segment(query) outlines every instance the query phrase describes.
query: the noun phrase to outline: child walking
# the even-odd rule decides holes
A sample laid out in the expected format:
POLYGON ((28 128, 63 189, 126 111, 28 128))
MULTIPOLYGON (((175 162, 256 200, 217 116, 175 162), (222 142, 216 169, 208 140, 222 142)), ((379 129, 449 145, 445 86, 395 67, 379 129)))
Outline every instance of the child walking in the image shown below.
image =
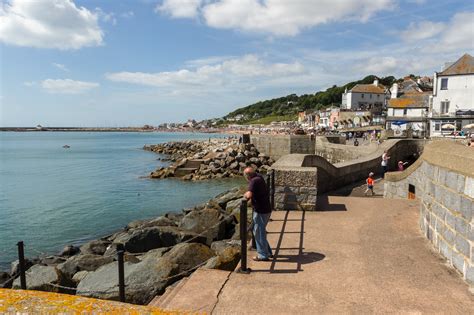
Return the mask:
POLYGON ((367 193, 370 191, 373 197, 373 195, 375 195, 373 188, 374 188, 374 178, 373 180, 374 173, 370 171, 369 176, 366 181, 367 184, 367 188, 364 194, 365 195, 367 196, 367 193))

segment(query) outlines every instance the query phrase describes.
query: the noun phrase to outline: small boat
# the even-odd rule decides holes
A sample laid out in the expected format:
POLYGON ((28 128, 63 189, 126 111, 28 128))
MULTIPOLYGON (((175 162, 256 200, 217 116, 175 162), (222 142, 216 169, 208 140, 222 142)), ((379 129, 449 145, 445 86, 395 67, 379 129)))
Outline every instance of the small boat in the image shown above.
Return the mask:
POLYGON ((64 144, 63 148, 67 149, 71 147, 69 145, 65 145, 64 144))

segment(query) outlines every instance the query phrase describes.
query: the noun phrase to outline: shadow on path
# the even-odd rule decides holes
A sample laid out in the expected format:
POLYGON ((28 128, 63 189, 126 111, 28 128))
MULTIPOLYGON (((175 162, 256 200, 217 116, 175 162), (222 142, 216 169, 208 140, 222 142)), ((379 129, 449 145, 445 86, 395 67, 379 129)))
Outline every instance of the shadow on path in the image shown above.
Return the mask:
POLYGON ((326 255, 315 252, 304 252, 304 237, 305 233, 304 229, 305 223, 305 211, 294 211, 291 213, 297 213, 301 214, 301 219, 288 219, 290 211, 286 211, 285 216, 283 220, 272 220, 282 222, 281 230, 278 232, 270 232, 267 234, 279 234, 278 242, 274 250, 274 256, 272 260, 269 269, 252 269, 252 272, 266 272, 278 274, 285 273, 297 273, 302 270, 303 272, 302 265, 318 262, 324 259, 326 255), (292 241, 294 239, 298 242, 295 247, 281 247, 285 236, 289 237, 292 241), (299 231, 291 230, 293 231, 286 231, 288 222, 301 222, 299 225, 299 231), (297 254, 282 254, 281 251, 297 251, 297 254), (295 238, 293 234, 299 234, 299 238, 295 238), (283 265, 285 268, 276 268, 283 265), (288 265, 293 266, 287 269, 288 265))

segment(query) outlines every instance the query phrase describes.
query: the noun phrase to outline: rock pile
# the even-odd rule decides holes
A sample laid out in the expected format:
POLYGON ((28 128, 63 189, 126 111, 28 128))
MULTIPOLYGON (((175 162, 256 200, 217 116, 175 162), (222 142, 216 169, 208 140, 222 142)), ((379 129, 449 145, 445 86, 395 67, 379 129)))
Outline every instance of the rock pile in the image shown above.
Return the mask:
MULTIPOLYGON (((205 203, 188 209, 183 209, 181 213, 172 213, 156 218, 131 222, 124 229, 106 237, 88 242, 80 247, 68 245, 60 254, 40 259, 27 260, 26 280, 28 289, 74 294, 105 299, 119 300, 118 286, 117 246, 121 244, 125 249, 125 266, 126 302, 138 304, 147 304, 157 295, 163 293, 168 286, 187 276, 198 267, 233 271, 240 259, 239 221, 241 198, 246 188, 233 189, 219 195, 205 203)), ((20 288, 20 282, 17 263, 12 263, 11 273, 1 273, 0 278, 5 280, 12 276, 16 278, 13 283, 3 283, 4 287, 20 288)))
POLYGON ((274 162, 271 158, 261 153, 251 144, 239 144, 234 141, 230 140, 230 142, 214 141, 216 142, 200 142, 192 141, 167 143, 145 148, 148 150, 162 154, 166 154, 170 155, 170 160, 175 161, 172 165, 158 169, 150 174, 150 178, 156 178, 179 177, 185 180, 202 180, 214 178, 221 178, 241 176, 244 170, 247 166, 251 166, 260 173, 266 173, 274 162))

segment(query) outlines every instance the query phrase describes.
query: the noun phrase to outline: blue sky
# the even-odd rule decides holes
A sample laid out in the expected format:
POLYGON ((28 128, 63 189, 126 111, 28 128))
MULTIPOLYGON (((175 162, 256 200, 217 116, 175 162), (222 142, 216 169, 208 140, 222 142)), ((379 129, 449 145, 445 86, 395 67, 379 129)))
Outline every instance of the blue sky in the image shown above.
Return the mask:
POLYGON ((312 93, 336 84, 343 84, 370 74, 403 76, 409 74, 433 75, 446 62, 455 60, 465 53, 474 54, 474 5, 473 1, 382 0, 105 0, 0 0, 0 126, 134 126, 172 121, 184 121, 189 118, 202 119, 222 116, 234 109, 262 100, 294 93, 312 93))

